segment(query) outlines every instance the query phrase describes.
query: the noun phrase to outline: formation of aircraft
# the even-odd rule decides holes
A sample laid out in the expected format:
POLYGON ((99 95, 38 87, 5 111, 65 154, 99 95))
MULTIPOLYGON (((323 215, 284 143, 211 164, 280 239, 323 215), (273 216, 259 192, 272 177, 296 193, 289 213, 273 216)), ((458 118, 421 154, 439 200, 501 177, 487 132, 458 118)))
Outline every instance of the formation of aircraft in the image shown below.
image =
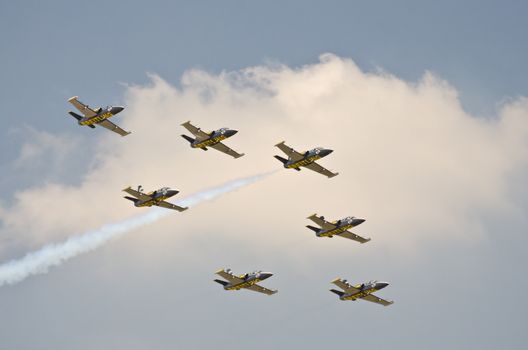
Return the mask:
POLYGON ((365 222, 365 220, 357 218, 351 216, 346 218, 335 221, 329 222, 325 220, 324 216, 317 216, 317 214, 313 214, 307 217, 320 227, 316 227, 308 225, 306 227, 310 229, 316 233, 317 237, 327 237, 331 238, 335 235, 357 241, 357 242, 361 243, 365 243, 371 240, 370 238, 365 238, 355 234, 349 231, 348 230, 365 222))
POLYGON ((195 139, 186 135, 180 135, 189 142, 192 148, 198 148, 207 151, 209 146, 210 147, 219 151, 227 154, 235 158, 241 158, 244 154, 238 153, 221 142, 222 141, 236 134, 239 131, 226 128, 222 128, 211 132, 205 132, 190 123, 190 120, 182 124, 185 128, 195 136, 195 139))
POLYGON ((359 284, 352 286, 347 281, 343 279, 337 278, 331 282, 342 290, 331 289, 330 291, 338 295, 340 300, 344 301, 347 300, 354 300, 360 299, 368 301, 386 306, 393 304, 393 301, 388 301, 371 294, 382 289, 388 286, 387 282, 372 281, 365 283, 359 284))
POLYGON ((215 279, 214 281, 222 285, 225 290, 236 290, 245 289, 269 295, 272 295, 278 292, 277 290, 271 290, 256 284, 272 276, 274 274, 267 272, 257 271, 236 276, 230 269, 221 269, 215 273, 220 276, 226 280, 215 279))
MULTIPOLYGON (((77 95, 67 100, 81 112, 82 116, 71 111, 67 112, 81 125, 95 128, 96 124, 123 136, 131 133, 124 130, 108 120, 122 111, 125 107, 115 106, 101 107, 93 109, 79 101, 77 95)), ((333 150, 318 147, 303 153, 299 152, 288 146, 283 141, 275 145, 287 155, 287 159, 277 155, 273 156, 282 163, 285 168, 299 171, 304 167, 331 178, 338 175, 316 163, 316 161, 330 154, 333 150)), ((242 157, 244 153, 238 153, 221 142, 236 134, 237 130, 223 128, 210 132, 205 132, 188 121, 182 124, 195 138, 185 135, 180 135, 190 143, 190 147, 206 150, 210 147, 236 158, 242 157)), ((309 225, 305 226, 316 233, 316 237, 327 237, 331 238, 335 235, 364 243, 368 242, 371 238, 365 238, 348 231, 352 228, 364 222, 365 220, 350 216, 336 221, 328 222, 324 217, 313 214, 307 218, 311 220, 319 227, 309 225)), ((257 271, 240 275, 234 275, 230 269, 221 269, 215 273, 225 280, 217 279, 213 280, 222 285, 225 290, 236 290, 245 289, 269 295, 275 294, 279 291, 262 287, 258 283, 267 279, 274 274, 267 272, 257 271)), ((361 299, 387 306, 393 303, 371 294, 386 287, 389 283, 374 281, 352 286, 345 280, 338 278, 331 282, 343 290, 330 289, 332 293, 338 294, 340 300, 354 300, 361 299)), ((164 187, 157 190, 145 193, 139 185, 136 191, 129 186, 123 190, 130 195, 123 197, 133 202, 135 207, 146 207, 157 206, 182 212, 187 209, 165 201, 176 195, 179 191, 164 187)))
POLYGON ((167 202, 166 199, 170 198, 180 192, 175 190, 165 187, 159 189, 148 193, 144 193, 141 184, 136 191, 130 187, 130 186, 122 190, 132 196, 123 197, 133 202, 136 207, 146 207, 157 206, 169 209, 180 211, 180 212, 189 208, 187 207, 181 207, 171 203, 167 202))
POLYGON ((91 128, 95 128, 95 124, 101 126, 122 136, 125 136, 131 133, 124 130, 110 121, 108 119, 121 112, 125 108, 120 106, 108 106, 105 108, 99 107, 95 109, 90 108, 88 105, 84 104, 78 100, 78 96, 74 96, 68 100, 71 104, 83 114, 83 116, 77 114, 72 111, 67 112, 78 121, 79 125, 87 126, 91 128))
POLYGON ((288 159, 276 155, 275 158, 282 162, 285 168, 300 171, 300 167, 304 167, 324 175, 331 178, 339 174, 338 173, 334 173, 316 163, 315 161, 324 157, 333 152, 333 150, 325 149, 320 147, 301 153, 286 145, 284 141, 283 141, 275 145, 277 147, 288 156, 288 159))

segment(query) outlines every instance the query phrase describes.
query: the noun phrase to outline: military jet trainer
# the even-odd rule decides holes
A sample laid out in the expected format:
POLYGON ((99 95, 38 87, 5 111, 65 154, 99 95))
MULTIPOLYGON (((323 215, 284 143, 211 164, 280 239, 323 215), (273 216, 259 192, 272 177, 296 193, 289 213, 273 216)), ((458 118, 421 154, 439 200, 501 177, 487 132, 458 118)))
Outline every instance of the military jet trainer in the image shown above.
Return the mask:
POLYGON ((335 221, 329 222, 325 220, 324 216, 318 217, 316 213, 307 218, 311 220, 320 227, 315 227, 309 225, 305 226, 315 232, 317 237, 327 237, 331 238, 335 235, 346 238, 354 240, 361 243, 365 243, 371 240, 371 238, 365 238, 348 231, 349 229, 362 224, 366 220, 353 217, 348 217, 335 221))
POLYGON ((125 198, 133 202, 136 207, 146 207, 157 206, 165 208, 170 209, 176 210, 181 212, 189 208, 187 207, 181 207, 171 203, 164 201, 167 199, 176 195, 180 191, 169 189, 171 188, 166 187, 147 193, 143 193, 142 186, 138 186, 137 190, 132 189, 130 186, 122 190, 134 197, 125 196, 125 198))
POLYGON ((328 155, 333 152, 333 150, 321 148, 320 147, 301 153, 288 146, 283 141, 274 146, 276 146, 288 156, 288 159, 275 155, 274 157, 283 163, 284 167, 288 169, 293 169, 300 171, 300 167, 305 167, 309 169, 322 174, 330 178, 339 174, 337 173, 333 173, 315 162, 315 161, 328 155))
POLYGON ((181 125, 183 126, 196 137, 194 138, 190 137, 186 135, 180 135, 189 142, 192 148, 199 148, 203 150, 207 151, 209 147, 213 148, 219 151, 227 154, 235 158, 242 157, 244 154, 237 153, 237 152, 220 142, 236 134, 239 131, 226 128, 222 128, 212 132, 207 133, 203 131, 199 128, 191 124, 189 120, 181 125))
POLYGON ((386 287, 388 283, 376 281, 371 281, 367 283, 359 284, 354 286, 350 285, 347 281, 343 279, 338 278, 331 282, 343 290, 343 291, 332 289, 330 291, 338 295, 340 300, 344 301, 347 300, 354 300, 361 299, 386 306, 393 304, 393 301, 388 301, 371 294, 386 287))
POLYGON ((267 272, 257 271, 250 273, 243 274, 238 276, 235 276, 230 269, 221 269, 215 273, 228 281, 216 279, 214 281, 222 285, 225 290, 239 290, 243 288, 253 291, 258 292, 269 295, 272 295, 278 292, 277 290, 271 290, 256 284, 272 276, 273 274, 267 272))
POLYGON ((95 110, 79 101, 77 95, 67 100, 83 114, 83 116, 77 114, 71 111, 67 112, 77 120, 79 125, 88 126, 95 129, 95 125, 99 125, 122 136, 125 136, 131 133, 122 129, 118 126, 108 120, 108 119, 121 112, 125 108, 120 106, 108 106, 105 108, 100 107, 95 109, 95 110))

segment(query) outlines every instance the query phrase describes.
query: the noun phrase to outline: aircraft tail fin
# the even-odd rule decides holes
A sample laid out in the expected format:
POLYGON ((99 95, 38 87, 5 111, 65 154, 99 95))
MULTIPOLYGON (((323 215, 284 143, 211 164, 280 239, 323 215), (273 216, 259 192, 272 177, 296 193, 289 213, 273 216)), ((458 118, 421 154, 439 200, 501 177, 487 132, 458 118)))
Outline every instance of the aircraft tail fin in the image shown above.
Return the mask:
POLYGON ((288 160, 280 156, 277 155, 273 156, 284 164, 285 164, 289 161, 288 160))
POLYGON ((133 197, 125 196, 124 197, 124 198, 129 200, 135 203, 139 202, 138 201, 138 199, 133 197))
POLYGON ((195 141, 195 139, 186 135, 182 135, 184 134, 180 135, 185 139, 191 144, 195 141))
POLYGON ((320 229, 320 228, 315 227, 310 225, 305 226, 310 229, 316 233, 318 233, 320 229))
MULTIPOLYGON (((80 121, 84 118, 83 117, 71 111, 67 112, 73 117, 79 121, 80 121)), ((91 125, 87 125, 90 127, 95 129, 95 126, 90 124, 91 125)))
POLYGON ((229 283, 227 282, 222 280, 216 279, 214 281, 224 286, 225 286, 229 283))
POLYGON ((338 290, 332 289, 330 289, 330 291, 336 294, 341 297, 342 296, 346 293, 343 292, 338 290))

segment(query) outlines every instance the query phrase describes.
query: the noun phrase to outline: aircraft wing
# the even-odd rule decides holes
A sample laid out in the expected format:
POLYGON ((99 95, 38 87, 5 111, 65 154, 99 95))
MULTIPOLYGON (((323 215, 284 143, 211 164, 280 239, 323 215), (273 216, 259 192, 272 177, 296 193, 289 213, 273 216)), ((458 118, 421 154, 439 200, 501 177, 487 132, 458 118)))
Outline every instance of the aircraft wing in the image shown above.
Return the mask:
POLYGON ((338 278, 331 282, 340 288, 343 289, 346 294, 351 294, 359 292, 360 290, 350 285, 346 282, 342 280, 339 278, 338 278))
POLYGON ((283 152, 290 158, 294 161, 297 161, 303 158, 303 154, 300 153, 296 151, 292 148, 288 146, 283 141, 275 145, 277 147, 283 152))
POLYGON ((272 295, 278 292, 277 290, 271 290, 256 284, 255 284, 251 286, 244 289, 246 289, 257 292, 269 295, 272 295))
POLYGON ((171 203, 164 201, 162 201, 156 204, 157 206, 169 209, 177 210, 177 211, 181 212, 188 209, 188 207, 181 207, 171 203))
POLYGON ((137 198, 142 201, 147 201, 151 199, 152 199, 152 197, 147 195, 144 193, 134 190, 129 186, 122 191, 124 191, 133 196, 137 198))
POLYGON ((388 301, 380 298, 372 294, 370 294, 365 297, 361 299, 366 300, 375 303, 380 304, 384 306, 388 306, 394 303, 392 302, 394 301, 388 301))
POLYGON ((349 231, 345 231, 345 232, 338 234, 338 236, 354 240, 361 243, 365 243, 371 240, 370 238, 365 238, 355 234, 349 231))
POLYGON ((238 284, 243 282, 243 280, 229 273, 222 269, 222 270, 217 271, 216 274, 227 280, 229 283, 234 284, 238 284))
POLYGON ((196 137, 198 141, 202 141, 207 139, 209 138, 209 134, 203 131, 199 128, 191 124, 190 121, 184 122, 186 123, 180 124, 183 126, 196 137))
POLYGON ((325 230, 329 230, 334 228, 337 226, 323 219, 325 218, 322 217, 319 217, 315 214, 312 215, 308 217, 308 218, 325 230))
POLYGON ((227 146, 220 142, 216 144, 209 146, 219 151, 227 154, 235 158, 243 157, 244 153, 240 154, 235 151, 227 146))
POLYGON ((97 113, 87 105, 84 104, 78 100, 78 96, 71 97, 68 101, 86 117, 92 117, 97 115, 97 113))
POLYGON ((304 166, 309 169, 322 174, 330 178, 335 176, 339 174, 338 173, 334 173, 325 168, 318 164, 314 162, 304 166))
POLYGON ((118 134, 122 136, 126 136, 127 135, 131 133, 124 130, 110 121, 106 119, 96 124, 105 128, 118 134))

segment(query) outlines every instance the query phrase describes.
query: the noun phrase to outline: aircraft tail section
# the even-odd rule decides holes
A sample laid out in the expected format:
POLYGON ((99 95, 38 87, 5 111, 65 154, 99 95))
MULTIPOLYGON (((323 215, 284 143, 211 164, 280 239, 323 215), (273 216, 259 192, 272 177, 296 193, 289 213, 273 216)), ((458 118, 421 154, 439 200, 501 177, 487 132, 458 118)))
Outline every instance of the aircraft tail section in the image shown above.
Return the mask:
POLYGON ((180 135, 185 139, 191 144, 196 140, 194 139, 193 138, 186 135, 182 135, 184 134, 180 135))
POLYGON ((280 161, 284 164, 285 164, 289 161, 288 160, 280 156, 275 155, 274 157, 280 161))
MULTIPOLYGON (((71 111, 67 112, 73 117, 79 121, 80 121, 84 118, 83 117, 71 111)), ((89 127, 94 128, 96 127, 93 125, 88 125, 89 127)))
POLYGON ((82 116, 79 115, 71 111, 67 112, 73 117, 79 121, 82 119, 82 116))
POLYGON ((345 293, 341 291, 333 289, 330 289, 330 291, 336 294, 340 297, 344 295, 345 293))
POLYGON ((228 285, 228 282, 222 280, 216 279, 214 281, 224 286, 228 285))
POLYGON ((124 196, 124 198, 125 198, 133 202, 134 202, 134 204, 138 202, 138 199, 133 197, 128 196, 124 196))
POLYGON ((320 229, 320 228, 315 227, 310 225, 305 226, 310 229, 316 233, 318 233, 320 229))

